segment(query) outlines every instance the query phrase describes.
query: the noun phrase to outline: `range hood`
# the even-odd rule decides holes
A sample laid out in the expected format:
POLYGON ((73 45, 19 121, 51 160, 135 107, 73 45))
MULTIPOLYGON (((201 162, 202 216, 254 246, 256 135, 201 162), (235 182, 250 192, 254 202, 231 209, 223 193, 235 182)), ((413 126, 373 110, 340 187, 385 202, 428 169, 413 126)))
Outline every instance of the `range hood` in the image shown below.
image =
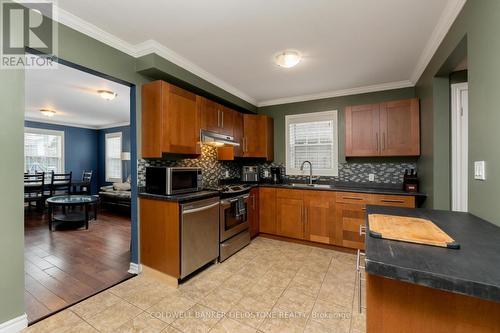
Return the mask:
POLYGON ((234 140, 234 137, 217 133, 209 131, 203 130, 201 130, 201 142, 204 144, 212 145, 217 146, 229 145, 234 146, 239 146, 240 144, 234 140))

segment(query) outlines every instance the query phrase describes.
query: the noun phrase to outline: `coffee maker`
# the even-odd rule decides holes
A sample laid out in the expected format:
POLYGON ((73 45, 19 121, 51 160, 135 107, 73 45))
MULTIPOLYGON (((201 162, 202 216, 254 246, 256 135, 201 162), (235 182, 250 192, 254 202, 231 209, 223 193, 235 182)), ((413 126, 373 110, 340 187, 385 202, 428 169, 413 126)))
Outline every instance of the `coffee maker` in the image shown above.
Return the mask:
POLYGON ((271 167, 271 179, 274 184, 279 184, 283 183, 282 168, 280 167, 271 167))
POLYGON ((242 175, 241 180, 244 182, 258 182, 259 180, 259 167, 257 166, 243 166, 242 171, 242 175))

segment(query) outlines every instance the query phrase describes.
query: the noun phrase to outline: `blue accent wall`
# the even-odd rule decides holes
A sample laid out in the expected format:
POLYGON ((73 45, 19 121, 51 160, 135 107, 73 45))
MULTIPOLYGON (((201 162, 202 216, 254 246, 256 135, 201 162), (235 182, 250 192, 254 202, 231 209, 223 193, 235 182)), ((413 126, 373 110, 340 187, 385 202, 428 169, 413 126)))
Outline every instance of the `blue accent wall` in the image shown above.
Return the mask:
POLYGON ((84 170, 90 170, 94 171, 91 189, 92 194, 97 194, 98 188, 98 131, 93 129, 87 129, 83 128, 59 125, 29 121, 25 121, 25 127, 62 131, 64 132, 64 168, 66 173, 72 171, 72 176, 74 180, 80 180, 84 170))
MULTIPOLYGON (((111 133, 122 132, 122 152, 131 152, 130 126, 120 126, 122 127, 117 127, 98 130, 98 181, 99 187, 112 184, 105 181, 105 137, 107 133, 111 133)), ((128 176, 131 175, 131 165, 130 161, 122 161, 122 175, 124 182, 128 176)))

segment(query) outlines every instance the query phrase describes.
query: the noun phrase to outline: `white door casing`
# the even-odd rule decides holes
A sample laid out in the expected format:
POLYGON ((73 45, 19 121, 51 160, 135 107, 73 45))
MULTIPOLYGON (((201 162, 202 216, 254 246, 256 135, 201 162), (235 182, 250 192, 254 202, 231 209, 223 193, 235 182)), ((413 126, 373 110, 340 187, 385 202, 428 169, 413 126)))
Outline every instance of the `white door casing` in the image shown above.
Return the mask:
POLYGON ((468 212, 468 82, 464 83, 459 83, 451 85, 451 126, 452 166, 452 211, 468 212))

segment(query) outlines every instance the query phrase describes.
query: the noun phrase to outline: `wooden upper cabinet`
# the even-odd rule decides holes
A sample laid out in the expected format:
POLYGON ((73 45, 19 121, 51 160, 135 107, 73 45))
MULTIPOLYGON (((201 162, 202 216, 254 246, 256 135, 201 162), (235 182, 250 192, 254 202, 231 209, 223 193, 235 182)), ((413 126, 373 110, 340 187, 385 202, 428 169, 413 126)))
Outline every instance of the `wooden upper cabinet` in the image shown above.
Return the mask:
POLYGON ((346 134, 345 147, 345 157, 385 156, 416 156, 420 155, 420 133, 419 102, 417 98, 403 100, 386 102, 378 104, 372 104, 347 107, 345 111, 345 130, 346 134))
POLYGON ((291 189, 278 189, 276 193, 276 214, 277 234, 281 236, 299 239, 305 239, 304 208, 303 191, 300 191, 291 189))
POLYGON ((232 110, 220 104, 198 95, 197 100, 198 109, 200 114, 200 118, 201 128, 210 131, 231 136, 233 135, 233 120, 235 111, 232 110))
POLYGON ((210 131, 218 133, 220 126, 221 112, 222 106, 215 102, 201 96, 197 96, 197 104, 199 112, 200 118, 200 122, 201 128, 210 131))
POLYGON ((406 99, 408 100, 393 101, 380 104, 380 122, 381 144, 381 156, 416 156, 420 155, 420 137, 419 114, 419 103, 418 99, 406 99))
POLYGON ((276 188, 269 188, 263 187, 259 189, 259 227, 259 231, 263 233, 272 234, 276 234, 277 229, 276 226, 276 188))
POLYGON ((233 147, 234 151, 234 157, 243 157, 243 135, 244 137, 243 128, 243 114, 238 112, 234 112, 233 117, 233 134, 234 140, 240 144, 240 146, 235 146, 233 147))
POLYGON ((142 86, 142 158, 161 158, 163 153, 192 155, 196 155, 200 154, 199 137, 199 119, 196 101, 196 95, 180 88, 162 81, 153 81, 142 86))
POLYGON ((269 161, 273 160, 274 156, 273 137, 273 118, 263 115, 251 115, 245 114, 243 117, 243 157, 264 158, 269 161))
POLYGON ((346 134, 345 149, 345 154, 347 157, 362 156, 377 156, 380 154, 379 145, 379 104, 371 104, 367 105, 350 106, 345 109, 345 130, 346 134))

